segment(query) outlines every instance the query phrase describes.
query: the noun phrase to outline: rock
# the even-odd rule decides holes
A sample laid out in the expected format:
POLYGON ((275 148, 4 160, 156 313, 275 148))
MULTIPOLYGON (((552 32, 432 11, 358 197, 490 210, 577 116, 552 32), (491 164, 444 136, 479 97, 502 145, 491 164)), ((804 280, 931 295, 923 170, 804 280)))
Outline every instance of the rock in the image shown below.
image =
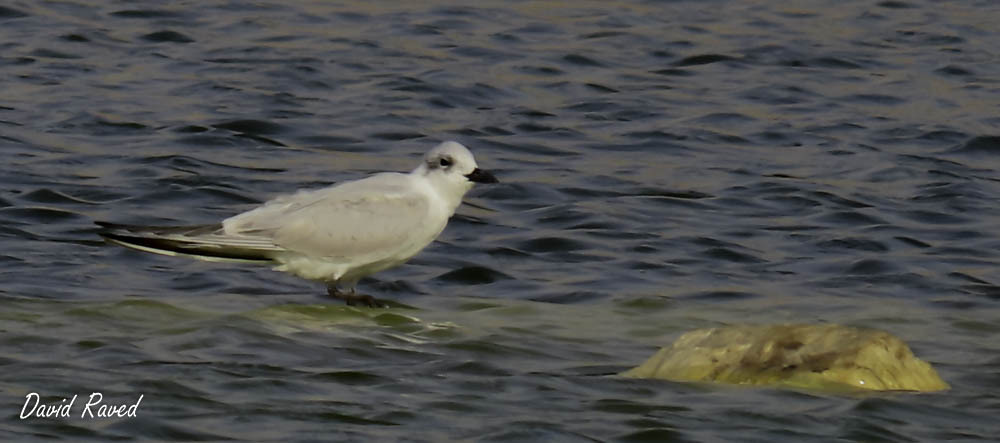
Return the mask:
POLYGON ((641 365, 622 374, 627 377, 668 379, 667 380, 779 386, 828 390, 840 390, 856 388, 875 390, 936 391, 950 389, 929 364, 915 357, 907 345, 900 339, 884 331, 830 324, 801 325, 743 325, 697 330, 686 333, 676 340, 671 347, 662 349, 641 365))

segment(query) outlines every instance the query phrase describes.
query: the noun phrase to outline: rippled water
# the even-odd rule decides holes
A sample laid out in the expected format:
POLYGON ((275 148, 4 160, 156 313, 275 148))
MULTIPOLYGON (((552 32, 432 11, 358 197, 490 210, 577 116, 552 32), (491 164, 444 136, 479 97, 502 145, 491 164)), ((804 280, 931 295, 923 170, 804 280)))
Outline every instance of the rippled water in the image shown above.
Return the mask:
POLYGON ((811 1, 517 2, 183 2, 67 1, 11 2, 0 7, 0 316, 0 438, 11 441, 48 438, 72 440, 429 441, 829 441, 995 440, 1000 432, 1000 120, 999 5, 990 1, 811 1), (410 263, 362 282, 361 290, 414 308, 377 310, 347 308, 324 297, 322 287, 262 268, 205 263, 149 255, 105 245, 96 237, 93 220, 166 224, 212 222, 283 192, 355 178, 379 170, 408 170, 428 147, 445 138, 464 142, 504 183, 475 189, 439 240, 410 263), (613 377, 690 329, 734 322, 835 322, 883 328, 908 341, 954 388, 942 394, 844 397, 761 389, 719 388, 613 377), (135 417, 99 420, 77 416, 92 391, 117 404, 142 400, 135 417), (72 418, 18 418, 30 391, 49 404, 79 394, 72 418))

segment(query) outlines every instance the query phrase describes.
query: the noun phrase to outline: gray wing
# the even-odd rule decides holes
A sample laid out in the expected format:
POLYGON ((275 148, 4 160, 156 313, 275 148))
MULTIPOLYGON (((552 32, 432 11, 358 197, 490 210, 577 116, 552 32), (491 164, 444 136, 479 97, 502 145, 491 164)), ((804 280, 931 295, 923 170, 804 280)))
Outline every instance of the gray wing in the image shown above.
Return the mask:
POLYGON ((396 173, 383 173, 364 179, 313 191, 305 191, 273 200, 258 208, 225 220, 223 224, 225 234, 236 238, 265 240, 285 251, 339 261, 351 262, 380 259, 418 242, 429 242, 443 226, 442 221, 428 219, 431 204, 428 194, 419 188, 414 188, 409 176, 396 173))

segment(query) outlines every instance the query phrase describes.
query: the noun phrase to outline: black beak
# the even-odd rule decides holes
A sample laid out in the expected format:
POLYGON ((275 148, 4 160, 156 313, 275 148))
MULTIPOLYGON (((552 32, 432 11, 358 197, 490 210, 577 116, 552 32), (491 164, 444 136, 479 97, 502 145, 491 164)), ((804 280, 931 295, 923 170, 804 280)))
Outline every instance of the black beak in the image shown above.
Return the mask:
POLYGON ((495 176, 489 172, 476 168, 470 174, 465 175, 471 182, 480 183, 497 183, 499 182, 495 176))

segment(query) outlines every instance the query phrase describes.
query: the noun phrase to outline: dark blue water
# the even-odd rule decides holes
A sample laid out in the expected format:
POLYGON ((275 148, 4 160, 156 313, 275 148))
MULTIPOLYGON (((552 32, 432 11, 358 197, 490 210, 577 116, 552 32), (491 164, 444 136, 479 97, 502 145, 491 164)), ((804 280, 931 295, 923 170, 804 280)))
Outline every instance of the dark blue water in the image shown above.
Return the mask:
POLYGON ((0 331, 0 436, 3 440, 302 441, 993 441, 1000 432, 1000 37, 1000 5, 990 1, 718 1, 640 2, 223 2, 8 2, 0 7, 0 331), (151 224, 210 223, 282 193, 361 177, 377 170, 409 170, 425 149, 450 138, 466 144, 504 183, 475 189, 440 238, 411 262, 362 282, 360 290, 414 309, 369 310, 345 307, 323 296, 323 288, 271 270, 147 255, 103 244, 94 232, 93 220, 151 224), (614 377, 689 329, 727 323, 838 322, 885 329, 908 341, 918 356, 934 364, 953 390, 940 394, 845 397, 773 390, 710 387, 614 377), (51 405, 78 394, 71 418, 18 418, 31 391, 51 405), (134 417, 98 419, 78 416, 93 391, 115 404, 140 403, 134 417))

